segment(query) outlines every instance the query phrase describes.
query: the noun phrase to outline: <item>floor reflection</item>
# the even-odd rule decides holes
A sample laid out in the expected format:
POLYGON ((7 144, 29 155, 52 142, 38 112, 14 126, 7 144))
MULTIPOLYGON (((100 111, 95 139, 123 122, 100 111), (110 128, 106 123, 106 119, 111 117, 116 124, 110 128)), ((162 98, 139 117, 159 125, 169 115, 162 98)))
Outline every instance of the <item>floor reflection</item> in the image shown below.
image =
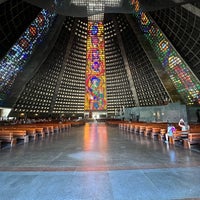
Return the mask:
POLYGON ((108 138, 107 127, 105 124, 91 123, 86 123, 84 127, 83 140, 83 150, 69 155, 72 158, 82 161, 82 165, 90 167, 91 166, 105 166, 106 164, 108 152, 108 138))
POLYGON ((84 147, 84 151, 88 151, 92 150, 92 151, 96 150, 101 153, 103 153, 107 152, 107 145, 108 141, 107 132, 107 126, 104 124, 103 124, 91 123, 93 124, 87 123, 84 128, 84 139, 83 143, 84 147))

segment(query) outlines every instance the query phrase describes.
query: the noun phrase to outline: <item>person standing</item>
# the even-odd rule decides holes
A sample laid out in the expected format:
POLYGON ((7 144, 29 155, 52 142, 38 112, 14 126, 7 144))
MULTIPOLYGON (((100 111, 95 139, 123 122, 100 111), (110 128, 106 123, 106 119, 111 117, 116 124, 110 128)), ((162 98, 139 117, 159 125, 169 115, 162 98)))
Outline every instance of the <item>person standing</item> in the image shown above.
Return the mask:
POLYGON ((168 143, 169 139, 169 137, 172 137, 174 132, 176 129, 172 124, 168 124, 167 131, 166 135, 165 133, 165 139, 166 137, 165 143, 168 143))

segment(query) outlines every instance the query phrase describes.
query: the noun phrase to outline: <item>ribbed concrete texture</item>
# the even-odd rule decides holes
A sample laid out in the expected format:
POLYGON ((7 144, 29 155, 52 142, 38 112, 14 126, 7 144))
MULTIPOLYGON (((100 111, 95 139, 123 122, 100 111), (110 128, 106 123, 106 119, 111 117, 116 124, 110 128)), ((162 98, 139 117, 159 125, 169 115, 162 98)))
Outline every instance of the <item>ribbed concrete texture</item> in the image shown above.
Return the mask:
POLYGON ((200 199, 200 152, 185 149, 181 146, 171 146, 159 141, 124 132, 116 127, 110 127, 103 123, 87 123, 85 126, 73 127, 67 132, 52 135, 34 142, 30 142, 26 144, 20 144, 12 148, 5 148, 0 151, 0 192, 2 200, 161 200, 200 199))

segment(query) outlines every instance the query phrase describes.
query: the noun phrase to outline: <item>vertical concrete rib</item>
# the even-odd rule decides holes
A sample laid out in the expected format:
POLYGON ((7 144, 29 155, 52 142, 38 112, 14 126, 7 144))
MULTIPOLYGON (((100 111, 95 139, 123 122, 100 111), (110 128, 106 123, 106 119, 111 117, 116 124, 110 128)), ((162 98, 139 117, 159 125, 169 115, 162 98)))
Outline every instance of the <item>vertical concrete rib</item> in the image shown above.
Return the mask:
MULTIPOLYGON (((66 62, 63 62, 59 77, 57 81, 57 83, 53 97, 51 103, 49 113, 53 113, 53 109, 56 101, 56 96, 57 98, 58 93, 61 83, 65 69, 65 65, 63 64, 66 62)), ((70 37, 69 41, 67 45, 66 51, 63 61, 67 59, 68 59, 70 53, 70 49, 71 49, 75 33, 76 23, 76 19, 73 27, 74 28, 72 28, 70 37)))
POLYGON ((116 29, 118 42, 119 42, 119 45, 123 59, 125 67, 125 69, 127 73, 128 80, 130 85, 130 88, 134 97, 135 102, 135 106, 139 106, 139 102, 137 94, 131 73, 128 61, 125 51, 125 50, 122 40, 120 33, 120 31, 118 27, 118 25, 116 21, 116 19, 113 19, 116 29))

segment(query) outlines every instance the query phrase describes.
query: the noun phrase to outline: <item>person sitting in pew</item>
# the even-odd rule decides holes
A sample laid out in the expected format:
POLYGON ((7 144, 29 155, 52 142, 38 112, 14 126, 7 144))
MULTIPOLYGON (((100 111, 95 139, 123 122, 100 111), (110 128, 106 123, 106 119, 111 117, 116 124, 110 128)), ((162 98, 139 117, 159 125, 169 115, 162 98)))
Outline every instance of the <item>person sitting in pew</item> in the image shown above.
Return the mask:
POLYGON ((182 119, 181 118, 178 124, 180 128, 181 126, 181 131, 184 131, 185 132, 189 130, 190 128, 188 124, 186 123, 188 122, 186 122, 182 119))
POLYGON ((165 140, 166 138, 165 143, 168 143, 170 135, 171 136, 173 136, 173 132, 174 133, 176 129, 172 124, 168 124, 167 131, 167 133, 165 135, 165 140))

